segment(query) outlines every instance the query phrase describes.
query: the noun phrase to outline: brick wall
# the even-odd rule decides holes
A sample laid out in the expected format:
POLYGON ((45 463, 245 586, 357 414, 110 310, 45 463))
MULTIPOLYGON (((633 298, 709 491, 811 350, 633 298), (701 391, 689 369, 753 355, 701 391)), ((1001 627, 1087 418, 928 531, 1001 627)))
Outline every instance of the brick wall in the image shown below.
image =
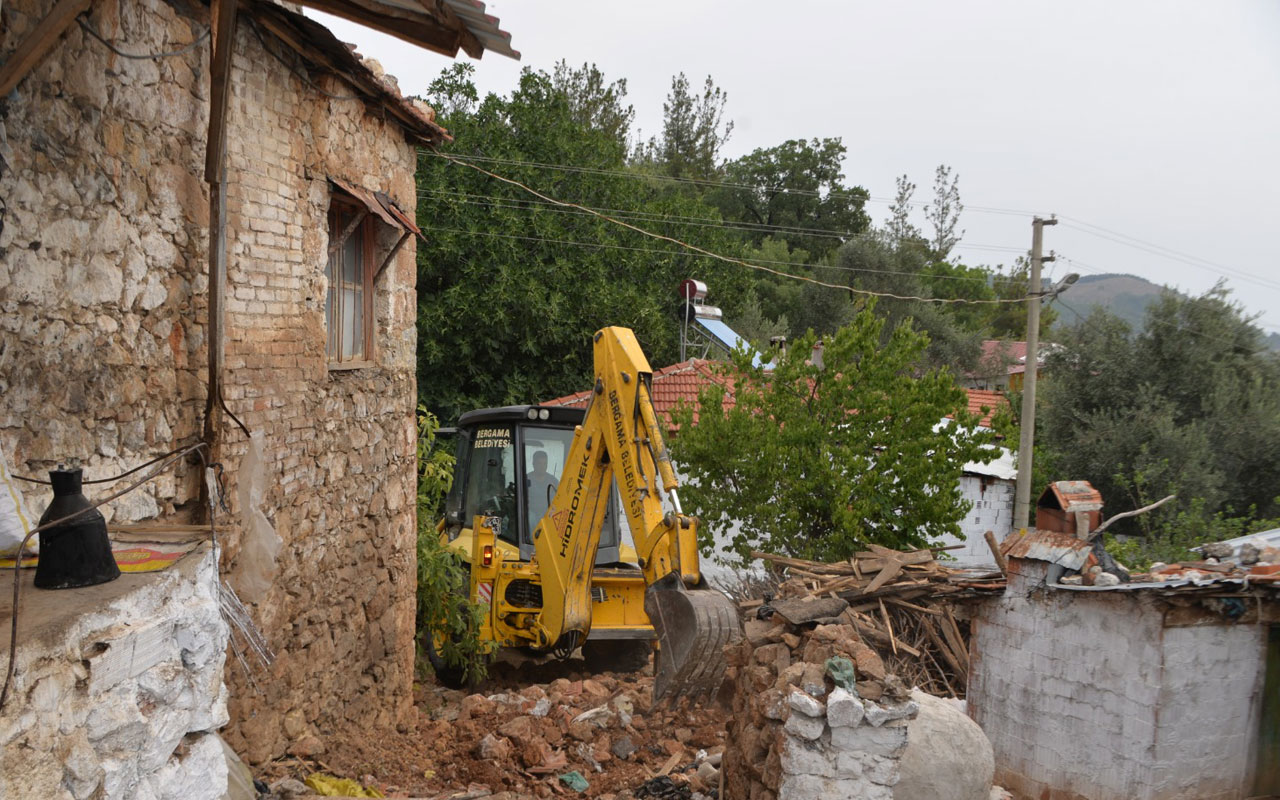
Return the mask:
MULTIPOLYGON (((1036 588, 1043 569, 1032 575, 1013 575, 1006 596, 984 602, 975 611, 971 644, 972 669, 968 697, 970 713, 991 739, 996 761, 995 782, 1022 796, 1053 800, 1182 800, 1243 797, 1249 780, 1250 738, 1255 737, 1263 651, 1261 626, 1221 624, 1166 628, 1164 607, 1157 599, 1133 593, 1076 593, 1036 588)), ((1013 569, 1043 567, 1039 562, 1013 561, 1013 569)))
MULTIPOLYGON (((327 369, 324 328, 329 174, 388 194, 411 215, 415 206, 414 151, 401 130, 358 101, 327 99, 266 54, 256 36, 242 23, 236 39, 228 141, 229 236, 225 395, 230 408, 250 429, 264 433, 267 458, 264 511, 283 543, 272 587, 254 613, 278 658, 251 689, 234 659, 229 659, 232 725, 227 739, 254 762, 281 754, 293 740, 348 724, 372 727, 407 724, 412 707, 414 561, 415 249, 407 244, 380 279, 375 293, 375 366, 342 372, 327 369)), ((16 473, 40 472, 63 458, 82 458, 89 477, 114 474, 197 436, 203 424, 208 202, 202 175, 208 98, 207 47, 156 62, 118 59, 74 26, 0 113, 0 195, 6 203, 0 248, 0 436, 16 473)), ((103 1, 94 5, 91 22, 123 49, 137 52, 173 50, 200 34, 209 21, 184 17, 160 0, 103 1)), ((190 467, 112 505, 108 517, 125 521, 192 512, 199 493, 199 470, 190 467)), ((218 459, 227 465, 231 516, 224 538, 223 569, 239 569, 235 470, 246 448, 246 438, 228 422, 218 459)), ((52 4, 41 0, 6 2, 0 52, 7 53, 52 4)), ((375 261, 387 253, 396 234, 380 225, 375 261)), ((29 497, 36 511, 47 502, 38 490, 29 497)), ((320 83, 333 94, 348 94, 341 84, 320 83)))

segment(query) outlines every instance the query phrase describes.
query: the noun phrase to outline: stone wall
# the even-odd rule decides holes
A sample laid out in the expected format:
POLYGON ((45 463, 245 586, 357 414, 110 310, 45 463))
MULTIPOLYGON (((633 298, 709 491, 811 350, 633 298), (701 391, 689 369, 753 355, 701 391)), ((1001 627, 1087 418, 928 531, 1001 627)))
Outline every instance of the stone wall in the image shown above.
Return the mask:
POLYGON ((996 782, 1018 795, 1055 800, 1177 800, 1245 797, 1250 778, 1251 741, 1256 735, 1265 627, 1224 623, 1167 628, 1164 605, 1137 592, 1071 592, 1043 587, 1044 563, 1018 559, 1011 562, 1010 588, 1003 597, 979 603, 972 618, 971 661, 968 708, 995 748, 996 782))
MULTIPOLYGON (((32 588, 30 571, 24 571, 23 615, 13 692, 0 715, 0 797, 120 800, 216 800, 227 787, 227 765, 216 730, 227 722, 226 688, 222 678, 227 636, 216 593, 218 574, 210 546, 206 543, 161 573, 127 574, 111 583, 81 589, 49 591, 32 588)), ((10 570, 0 582, 7 597, 10 590, 10 570)), ((8 651, 8 625, 0 643, 8 651)))
MULTIPOLYGON (((389 195, 412 216, 415 207, 414 150, 402 130, 359 101, 327 98, 266 52, 250 26, 241 23, 237 34, 228 133, 229 229, 225 399, 250 430, 264 432, 267 461, 263 510, 283 542, 272 586, 254 613, 278 659, 256 678, 258 692, 233 663, 230 743, 254 762, 280 755, 291 742, 344 725, 404 725, 410 720, 413 657, 414 547, 415 269, 412 243, 401 249, 376 286, 374 365, 359 370, 329 371, 325 354, 325 275, 330 175, 389 195)), ((199 435, 205 401, 208 199, 202 178, 208 99, 207 47, 158 61, 121 59, 74 27, 0 110, 0 198, 4 198, 0 267, 0 435, 16 473, 40 472, 63 459, 79 458, 89 479, 118 473, 199 435)), ((181 14, 161 0, 104 0, 93 7, 89 22, 130 53, 176 50, 200 35, 208 23, 207 9, 197 4, 181 14)), ((189 465, 106 508, 114 521, 190 515, 198 505, 200 471, 189 465)), ((244 435, 228 420, 217 459, 226 465, 229 501, 223 569, 240 570, 236 468, 247 447, 244 435)), ((9 52, 53 4, 46 0, 6 1, 0 54, 9 52)), ((374 261, 387 253, 395 233, 381 228, 374 261)), ((334 95, 350 93, 333 79, 313 79, 334 95)), ((39 492, 29 498, 34 511, 46 504, 39 492)), ((274 43, 285 60, 297 57, 274 43)))
POLYGON ((744 641, 727 649, 733 708, 724 758, 725 796, 745 800, 807 800, 820 797, 890 800, 899 779, 899 763, 908 742, 908 722, 919 709, 897 677, 886 674, 879 656, 861 641, 850 623, 792 627, 775 614, 771 621, 749 620, 744 641))

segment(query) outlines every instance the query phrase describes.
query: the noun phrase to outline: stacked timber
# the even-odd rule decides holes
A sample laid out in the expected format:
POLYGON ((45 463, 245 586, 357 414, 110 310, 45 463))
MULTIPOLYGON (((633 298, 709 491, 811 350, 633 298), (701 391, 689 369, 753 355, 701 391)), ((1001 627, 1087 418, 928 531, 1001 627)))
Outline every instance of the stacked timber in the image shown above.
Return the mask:
POLYGON ((889 669, 908 683, 934 695, 964 697, 969 672, 967 623, 955 613, 953 600, 985 592, 1003 591, 1005 583, 1002 573, 951 568, 937 561, 933 550, 899 551, 871 544, 869 549, 841 562, 825 563, 754 551, 753 557, 768 562, 784 576, 773 596, 740 603, 743 610, 765 618, 777 613, 794 625, 806 621, 837 622, 853 625, 862 639, 875 647, 889 669))

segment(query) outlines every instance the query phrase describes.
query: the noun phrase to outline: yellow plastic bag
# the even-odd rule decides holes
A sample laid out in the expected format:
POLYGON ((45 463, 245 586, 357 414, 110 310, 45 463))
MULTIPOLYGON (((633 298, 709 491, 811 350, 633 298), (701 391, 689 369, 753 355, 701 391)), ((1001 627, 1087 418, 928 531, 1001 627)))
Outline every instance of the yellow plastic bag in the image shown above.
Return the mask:
POLYGON ((378 790, 364 787, 356 781, 348 778, 340 778, 323 773, 313 773, 305 779, 305 785, 321 796, 371 798, 384 798, 385 796, 378 790))

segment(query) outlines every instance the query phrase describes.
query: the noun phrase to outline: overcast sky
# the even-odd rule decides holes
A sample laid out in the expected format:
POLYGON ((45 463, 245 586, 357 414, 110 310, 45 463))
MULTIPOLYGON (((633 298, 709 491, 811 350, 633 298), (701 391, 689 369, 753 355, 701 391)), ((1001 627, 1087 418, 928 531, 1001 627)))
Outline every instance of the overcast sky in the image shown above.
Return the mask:
MULTIPOLYGON (((491 53, 475 63, 480 91, 509 93, 522 67, 549 70, 557 60, 597 64, 609 79, 626 78, 639 129, 656 134, 672 74, 683 71, 696 87, 709 74, 728 95, 727 115, 736 125, 723 154, 731 158, 794 138, 841 137, 849 150, 844 173, 880 202, 892 197, 895 176, 906 173, 926 194, 938 163, 950 164, 959 175, 967 232, 960 250, 967 263, 1008 263, 1015 254, 985 248, 1030 248, 1030 216, 979 212, 979 206, 1061 216, 1064 223, 1046 230, 1046 247, 1061 256, 1052 273, 1129 272, 1192 292, 1202 292, 1222 277, 1267 330, 1280 332, 1280 4, 1277 0, 1030 2, 1026 0, 813 1, 716 3, 670 0, 629 3, 576 0, 509 0, 487 4, 522 55, 520 63, 491 53), (1136 249, 1084 232, 1080 222, 1096 226, 1184 254, 1190 259, 1136 249)), ((314 14, 397 77, 405 94, 422 93, 449 59, 335 18, 314 14)), ((868 209, 878 224, 886 216, 887 202, 871 203, 868 209)))

